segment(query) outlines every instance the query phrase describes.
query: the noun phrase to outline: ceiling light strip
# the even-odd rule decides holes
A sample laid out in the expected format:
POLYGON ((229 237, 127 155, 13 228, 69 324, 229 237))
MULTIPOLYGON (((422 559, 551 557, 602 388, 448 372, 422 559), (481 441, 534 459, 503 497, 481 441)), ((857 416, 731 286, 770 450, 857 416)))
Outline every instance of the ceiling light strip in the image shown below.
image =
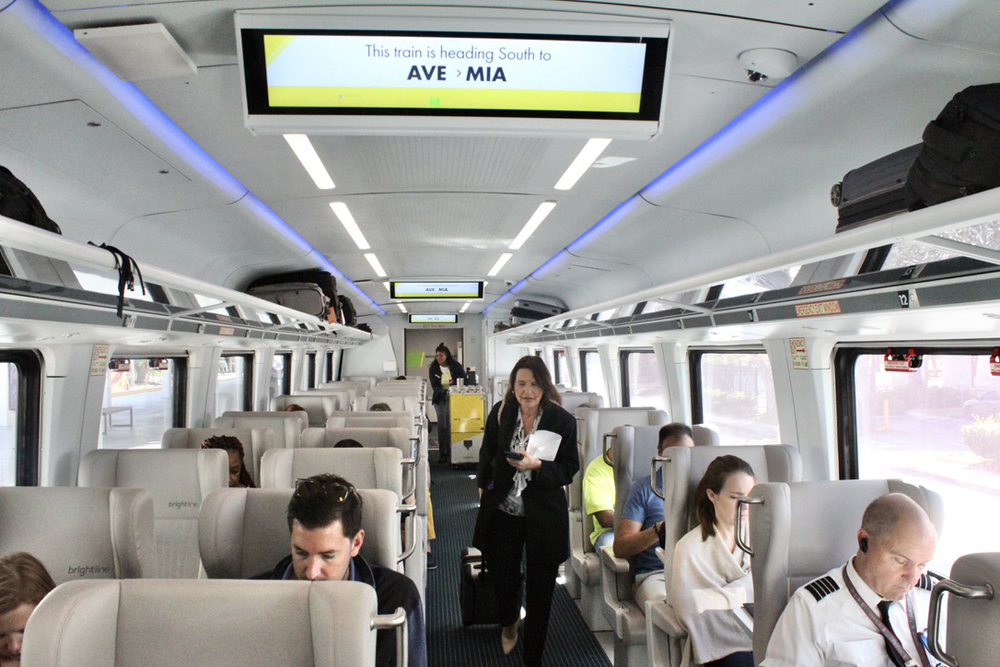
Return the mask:
POLYGON ((570 190, 598 158, 612 140, 608 138, 592 138, 587 143, 554 186, 555 190, 570 190))
POLYGON ((315 184, 320 189, 333 189, 335 186, 330 176, 306 134, 283 134, 285 139, 315 184))
POLYGON ((369 250, 370 246, 349 210, 346 204, 342 202, 331 202, 330 206, 334 213, 356 244, 360 250, 369 250))
POLYGON ((460 314, 466 312, 469 307, 470 307, 471 303, 470 301, 466 301, 459 311, 460 314))
POLYGON ((378 277, 383 278, 387 276, 387 275, 379 261, 374 253, 365 253, 364 256, 376 273, 378 277))
POLYGON ((512 253, 503 253, 492 268, 487 275, 491 277, 496 276, 506 263, 510 260, 513 255, 512 253))
POLYGON ((408 312, 404 304, 402 303, 398 303, 396 304, 402 313, 406 313, 408 312))
POLYGON ((541 203, 511 244, 510 243, 509 250, 517 250, 521 248, 524 243, 552 211, 556 207, 556 202, 552 201, 546 201, 541 203))

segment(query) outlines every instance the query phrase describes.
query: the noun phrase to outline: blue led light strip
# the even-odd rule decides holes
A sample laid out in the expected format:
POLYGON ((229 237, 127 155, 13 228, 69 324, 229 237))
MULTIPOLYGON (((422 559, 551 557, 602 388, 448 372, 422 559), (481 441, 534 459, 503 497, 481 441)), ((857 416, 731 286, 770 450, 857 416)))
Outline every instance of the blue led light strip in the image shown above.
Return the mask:
POLYGON ((385 315, 385 311, 287 223, 242 184, 154 104, 133 84, 120 79, 75 39, 72 32, 52 15, 50 11, 36 0, 16 0, 0 10, 15 18, 93 79, 93 83, 106 91, 148 129, 174 151, 195 172, 217 187, 230 204, 240 202, 262 221, 306 254, 313 253, 317 258, 321 268, 328 270, 341 282, 349 287, 380 314, 385 315))

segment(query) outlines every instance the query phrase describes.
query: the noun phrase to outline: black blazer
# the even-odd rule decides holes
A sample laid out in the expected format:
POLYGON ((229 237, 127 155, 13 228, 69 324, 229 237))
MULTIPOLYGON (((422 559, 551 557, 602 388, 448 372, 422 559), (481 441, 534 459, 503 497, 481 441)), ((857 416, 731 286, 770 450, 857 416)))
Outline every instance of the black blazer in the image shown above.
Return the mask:
MULTIPOLYGON (((445 402, 447 386, 443 386, 441 380, 443 372, 441 367, 436 360, 429 365, 429 379, 433 393, 432 396, 432 404, 439 404, 445 402)), ((449 362, 446 362, 451 374, 453 385, 457 379, 466 377, 465 367, 453 358, 449 362)))
MULTIPOLYGON (((559 434, 562 440, 554 461, 543 461, 541 469, 533 472, 532 477, 522 494, 525 512, 527 540, 542 547, 542 553, 550 554, 557 564, 569 558, 569 524, 566 494, 562 487, 569 485, 580 466, 577 450, 575 418, 559 405, 548 403, 543 408, 543 413, 537 429, 550 431, 559 434)), ((493 518, 512 486, 516 469, 509 464, 503 453, 510 450, 516 424, 519 405, 516 400, 496 404, 487 418, 479 462, 478 485, 483 491, 472 544, 485 552, 493 518), (503 413, 497 421, 502 404, 503 413)))

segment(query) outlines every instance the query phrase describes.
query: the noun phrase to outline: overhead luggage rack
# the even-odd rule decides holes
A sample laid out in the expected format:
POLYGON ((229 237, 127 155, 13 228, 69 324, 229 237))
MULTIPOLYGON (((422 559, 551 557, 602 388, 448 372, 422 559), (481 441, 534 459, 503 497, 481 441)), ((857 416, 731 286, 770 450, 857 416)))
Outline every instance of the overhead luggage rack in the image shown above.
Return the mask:
MULTIPOLYGON (((159 293, 166 301, 180 297, 197 304, 197 297, 210 299, 213 303, 195 307, 138 299, 138 286, 132 298, 127 291, 121 318, 116 315, 118 296, 69 286, 45 283, 16 276, 0 276, 0 310, 3 320, 20 320, 71 325, 78 330, 81 326, 157 332, 167 335, 204 335, 229 338, 331 344, 341 347, 359 345, 373 338, 372 334, 274 304, 237 291, 204 282, 152 266, 141 266, 148 290, 159 293), (237 315, 212 312, 224 309, 237 315)), ((32 253, 56 262, 71 262, 75 265, 102 271, 115 271, 115 258, 104 250, 32 228, 19 222, 0 217, 0 246, 32 253)))

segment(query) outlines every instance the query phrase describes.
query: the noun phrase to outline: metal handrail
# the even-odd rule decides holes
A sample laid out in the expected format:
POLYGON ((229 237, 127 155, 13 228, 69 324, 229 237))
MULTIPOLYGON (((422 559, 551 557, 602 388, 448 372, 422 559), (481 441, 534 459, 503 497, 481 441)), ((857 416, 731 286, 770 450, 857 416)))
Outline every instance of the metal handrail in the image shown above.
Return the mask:
POLYGON ((950 579, 943 579, 934 585, 931 594, 927 635, 929 652, 939 661, 949 667, 959 667, 959 659, 945 652, 940 643, 941 632, 940 627, 942 601, 945 592, 949 592, 959 597, 967 599, 983 599, 992 600, 994 596, 994 590, 992 585, 988 583, 981 586, 970 586, 961 584, 950 579))
POLYGON ((414 552, 417 544, 415 519, 417 507, 415 503, 408 504, 399 504, 396 511, 404 516, 404 520, 408 520, 407 524, 409 528, 408 533, 410 537, 410 544, 403 553, 397 557, 397 562, 402 562, 409 558, 414 552))
POLYGON ((742 496, 737 499, 736 509, 735 540, 737 546, 747 554, 753 557, 754 552, 747 542, 743 533, 745 523, 741 521, 742 509, 742 505, 761 505, 765 504, 764 498, 742 496))
POLYGON ((405 667, 408 663, 408 632, 406 614, 405 610, 401 607, 397 607, 395 611, 391 614, 373 615, 370 624, 370 629, 374 630, 389 629, 396 629, 396 645, 397 667, 405 667))
POLYGON ((656 475, 656 466, 657 462, 666 463, 673 461, 669 456, 658 456, 651 458, 651 466, 650 485, 653 493, 662 500, 665 499, 665 494, 658 490, 657 490, 655 481, 656 475))
POLYGON ((609 446, 608 445, 608 439, 617 437, 612 433, 607 433, 603 435, 602 446, 602 457, 605 463, 609 466, 613 467, 613 463, 608 455, 609 446))
POLYGON ((415 496, 417 484, 417 476, 416 467, 418 463, 418 458, 409 458, 400 460, 403 467, 407 470, 403 472, 403 477, 409 481, 409 488, 403 491, 403 499, 415 496))

